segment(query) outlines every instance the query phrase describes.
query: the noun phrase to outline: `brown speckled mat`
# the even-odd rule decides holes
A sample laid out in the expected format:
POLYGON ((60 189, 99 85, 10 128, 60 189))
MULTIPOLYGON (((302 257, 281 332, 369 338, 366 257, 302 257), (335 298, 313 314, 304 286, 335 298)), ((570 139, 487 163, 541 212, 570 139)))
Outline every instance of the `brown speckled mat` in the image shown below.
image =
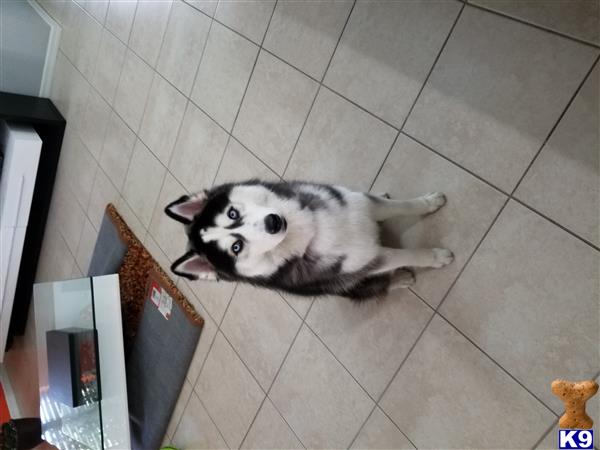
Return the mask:
POLYGON ((112 203, 106 206, 106 213, 118 231, 120 239, 128 248, 118 273, 120 285, 121 304, 126 352, 130 349, 138 329, 146 297, 147 280, 150 274, 158 278, 161 284, 180 306, 190 320, 198 326, 203 326, 203 320, 187 299, 177 288, 171 279, 154 259, 127 225, 112 203))

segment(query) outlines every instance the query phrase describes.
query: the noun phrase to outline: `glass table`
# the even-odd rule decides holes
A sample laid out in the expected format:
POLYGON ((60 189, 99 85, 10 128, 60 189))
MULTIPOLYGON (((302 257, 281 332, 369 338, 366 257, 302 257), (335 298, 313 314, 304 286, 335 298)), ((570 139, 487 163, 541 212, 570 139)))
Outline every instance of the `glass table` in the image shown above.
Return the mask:
POLYGON ((129 424, 118 274, 56 282, 34 284, 34 311, 41 415, 43 439, 62 450, 87 449, 130 448, 129 424))

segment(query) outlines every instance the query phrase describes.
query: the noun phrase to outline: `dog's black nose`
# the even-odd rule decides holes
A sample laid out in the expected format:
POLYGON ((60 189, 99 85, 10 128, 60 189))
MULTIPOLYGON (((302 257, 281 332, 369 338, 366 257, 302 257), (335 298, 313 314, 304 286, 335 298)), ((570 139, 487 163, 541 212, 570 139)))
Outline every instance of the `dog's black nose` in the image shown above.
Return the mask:
POLYGON ((268 234, 275 234, 281 231, 283 225, 283 221, 281 217, 275 214, 270 214, 265 217, 265 228, 268 234))

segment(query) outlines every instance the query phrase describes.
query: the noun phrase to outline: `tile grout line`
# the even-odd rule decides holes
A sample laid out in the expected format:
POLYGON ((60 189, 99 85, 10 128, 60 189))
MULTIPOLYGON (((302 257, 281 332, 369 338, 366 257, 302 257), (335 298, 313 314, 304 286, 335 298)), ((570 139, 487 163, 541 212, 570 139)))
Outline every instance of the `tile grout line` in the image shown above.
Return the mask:
MULTIPOLYGON (((143 222, 139 218, 137 214, 129 204, 125 198, 123 192, 128 173, 131 166, 131 161, 133 157, 135 146, 135 142, 132 150, 131 155, 129 159, 125 173, 125 177, 123 182, 123 186, 119 189, 117 187, 117 191, 120 197, 125 201, 132 212, 137 219, 147 231, 146 227, 143 222)), ((139 138, 138 133, 132 130, 129 126, 122 118, 116 110, 114 110, 113 106, 109 104, 111 111, 115 113, 132 132, 134 133, 136 141, 140 140, 144 146, 148 149, 157 160, 162 164, 162 162, 157 156, 153 154, 149 147, 139 138)), ((63 50, 59 49, 59 50, 72 67, 80 74, 89 86, 91 88, 95 89, 95 88, 78 68, 64 52, 63 50)), ((73 131, 76 132, 77 136, 85 147, 88 152, 87 145, 83 141, 79 135, 79 131, 76 129, 73 131)), ((148 102, 149 96, 148 96, 145 103, 144 109, 142 113, 142 118, 145 114, 146 109, 148 102)), ((112 181, 106 172, 102 171, 107 175, 112 184, 112 181)), ((100 96, 102 96, 99 91, 97 91, 100 96)), ((87 209, 85 213, 87 217, 87 209)), ((98 163, 99 167, 101 168, 100 164, 98 163)), ((92 157, 94 158, 92 153, 92 157)), ((122 70, 121 73, 122 76, 122 70)))
POLYGON ((507 197, 510 197, 510 193, 493 184, 481 176, 467 168, 463 166, 459 163, 451 159, 442 153, 427 144, 426 144, 413 136, 406 131, 400 131, 400 133, 421 146, 443 159, 482 182, 491 188, 507 197))
POLYGON ((317 99, 321 90, 324 85, 324 80, 333 60, 354 10, 357 0, 354 1, 349 11, 336 43, 326 66, 320 80, 317 80, 280 58, 273 53, 268 51, 268 53, 285 63, 298 70, 306 76, 309 76, 313 81, 317 81, 319 83, 313 99, 308 110, 299 132, 283 170, 281 174, 281 178, 284 178, 286 174, 301 137, 304 131, 305 127, 312 112, 317 99))
POLYGON ((516 197, 512 197, 509 199, 515 202, 526 208, 532 212, 546 220, 567 233, 573 237, 597 251, 600 252, 600 247, 597 245, 578 235, 573 231, 567 228, 553 219, 517 198, 516 197))
POLYGON ((283 416, 280 412, 278 408, 276 408, 273 401, 269 398, 269 394, 271 390, 291 351, 302 329, 304 323, 302 320, 286 352, 275 374, 275 375, 268 388, 265 392, 265 396, 248 427, 244 436, 240 444, 240 448, 243 445, 265 402, 268 398, 277 411, 281 416, 301 444, 305 447, 303 443, 299 438, 296 433, 283 416))
POLYGON ((453 33, 456 26, 459 21, 466 6, 467 5, 463 3, 458 12, 451 27, 450 28, 447 35, 438 52, 427 74, 423 83, 409 109, 402 123, 399 128, 396 128, 398 131, 394 140, 374 177, 369 189, 371 191, 385 164, 389 157, 400 134, 403 130, 409 118, 428 82, 449 40, 453 33))
POLYGON ((507 375, 527 392, 556 417, 559 415, 549 406, 528 388, 490 355, 482 348, 472 339, 468 336, 456 326, 440 312, 436 310, 435 314, 445 321, 449 325, 453 328, 462 336, 499 368, 507 375))
MULTIPOLYGON (((236 292, 238 287, 237 283, 228 301, 227 306, 219 323, 215 322, 217 329, 213 337, 206 354, 203 360, 195 380, 189 380, 194 393, 197 384, 205 365, 208 358, 212 350, 215 341, 220 330, 220 326, 225 317, 225 315, 228 309, 232 299, 236 292)), ((227 442, 222 435, 220 430, 208 412, 208 410, 201 400, 199 395, 198 397, 214 425, 226 444, 227 442)), ((180 424, 183 417, 183 413, 175 428, 175 433, 178 429, 180 424)), ((199 298, 198 300, 209 314, 214 322, 214 319, 206 309, 200 300, 199 298)), ((187 402, 186 407, 187 409, 187 402)), ((189 398, 188 401, 189 404, 189 398)))
MULTIPOLYGON (((277 371, 265 396, 270 399, 269 400, 278 413, 282 418, 294 435, 298 440, 304 448, 307 448, 296 432, 272 399, 269 396, 270 393, 290 353, 297 338, 306 322, 305 321, 309 314, 315 302, 314 296, 313 299, 306 313, 304 318, 301 318, 301 323, 298 329, 297 333, 287 351, 282 361, 280 366, 277 371)), ((280 295, 280 297, 284 297, 280 295)))
POLYGON ((544 439, 548 436, 549 436, 553 429, 557 424, 558 422, 558 418, 554 420, 550 426, 534 444, 531 448, 533 450, 537 449, 538 447, 544 439))
MULTIPOLYGON (((248 427, 240 445, 241 446, 246 439, 264 403, 269 396, 271 390, 274 385, 277 378, 284 365, 293 346, 305 323, 304 318, 300 317, 301 322, 292 341, 289 346, 287 352, 282 360, 276 373, 267 390, 264 389, 233 345, 229 340, 223 330, 221 330, 221 325, 225 318, 226 311, 217 331, 221 333, 256 382, 261 390, 265 393, 265 396, 248 427)), ((304 444, 272 400, 269 398, 272 404, 301 444, 306 448, 304 444)), ((305 316, 307 318, 314 303, 314 297, 305 316)), ((278 293, 279 298, 287 304, 287 302, 283 296, 278 293)), ((288 307, 294 311, 296 310, 288 304, 288 307)))
MULTIPOLYGON (((185 118, 187 114, 190 102, 192 104, 191 97, 197 78, 207 45, 214 21, 215 20, 210 19, 209 26, 199 59, 191 85, 189 94, 187 95, 182 91, 178 89, 178 92, 184 96, 186 100, 186 104, 179 128, 177 132, 169 160, 166 166, 167 169, 170 173, 170 167, 175 154, 177 142, 178 142, 185 118)), ((164 77, 165 81, 169 82, 168 78, 164 77)), ((177 89, 172 83, 168 83, 176 89, 177 89)), ((182 4, 189 6, 186 2, 182 4)), ((157 68, 155 72, 160 73, 157 68)), ((171 6, 171 11, 174 9, 171 6)), ((166 37, 166 30, 165 32, 165 39, 166 37)), ((164 38, 163 40, 163 46, 164 44, 164 38)), ((162 45, 161 47, 161 53, 162 51, 162 45)), ((185 187, 181 182, 181 185, 185 187)), ((209 118, 211 117, 207 114, 209 118)))
POLYGON ((544 140, 541 145, 521 176, 509 196, 512 198, 540 154, 552 136, 571 106, 598 63, 600 59, 600 52, 596 57, 588 70, 583 77, 583 78, 575 90, 573 94, 565 106, 544 140))
MULTIPOLYGON (((204 402, 195 390, 195 386, 192 386, 192 392, 190 396, 190 400, 191 399, 191 395, 195 394, 200 402, 210 420, 219 434, 221 438, 227 447, 227 448, 231 448, 231 447, 227 441, 211 415, 210 414, 204 402)), ((177 428, 179 428, 180 423, 182 418, 183 418, 183 413, 179 423, 177 428)), ((188 402, 189 404, 189 399, 188 402)))
POLYGON ((590 47, 597 49, 600 49, 600 45, 565 33, 560 32, 544 26, 526 20, 497 10, 491 9, 473 2, 474 1, 470 0, 464 4, 471 7, 496 15, 540 30, 578 43, 590 47))
MULTIPOLYGON (((232 137, 233 139, 233 132, 243 105, 244 100, 246 96, 260 56, 266 36, 276 9, 278 0, 276 0, 272 10, 264 33, 256 54, 253 65, 248 77, 245 88, 231 126, 231 130, 226 130, 228 134, 227 142, 226 142, 225 147, 218 164, 211 185, 214 186, 219 172, 227 152, 232 137)), ((232 31, 257 46, 257 44, 218 20, 214 16, 217 14, 218 4, 217 5, 212 20, 232 31)), ((271 167, 262 162, 272 171, 274 170, 271 167)))

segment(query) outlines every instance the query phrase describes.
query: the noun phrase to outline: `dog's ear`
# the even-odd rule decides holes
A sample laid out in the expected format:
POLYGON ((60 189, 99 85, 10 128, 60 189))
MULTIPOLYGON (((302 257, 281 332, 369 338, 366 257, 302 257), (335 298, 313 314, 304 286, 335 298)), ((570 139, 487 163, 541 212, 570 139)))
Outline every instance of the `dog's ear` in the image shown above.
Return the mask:
POLYGON ((171 271, 177 275, 184 277, 191 280, 196 280, 200 279, 207 280, 216 280, 217 276, 213 266, 206 258, 204 255, 201 255, 192 250, 190 250, 171 265, 171 271))
POLYGON ((197 214, 201 212, 206 202, 207 196, 206 190, 197 194, 191 196, 185 195, 166 206, 164 211, 169 217, 186 225, 189 225, 197 214))

